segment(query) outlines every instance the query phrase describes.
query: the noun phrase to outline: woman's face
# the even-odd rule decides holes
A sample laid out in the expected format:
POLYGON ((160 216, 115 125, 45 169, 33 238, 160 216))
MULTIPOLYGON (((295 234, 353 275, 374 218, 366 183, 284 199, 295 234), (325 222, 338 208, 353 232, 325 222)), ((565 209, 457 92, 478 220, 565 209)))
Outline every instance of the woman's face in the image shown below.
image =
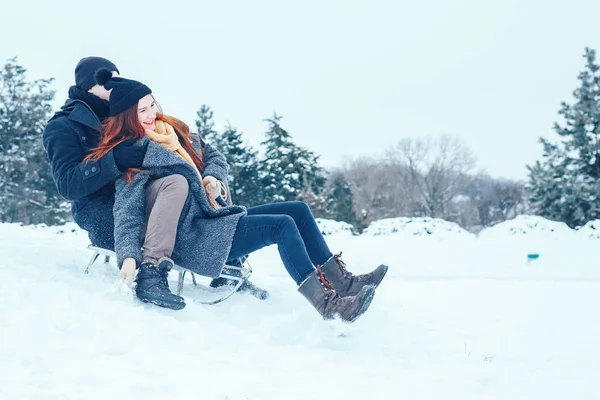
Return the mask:
POLYGON ((138 120, 144 129, 154 131, 156 126, 155 121, 156 120, 157 106, 153 97, 152 94, 149 94, 139 100, 138 105, 138 120))

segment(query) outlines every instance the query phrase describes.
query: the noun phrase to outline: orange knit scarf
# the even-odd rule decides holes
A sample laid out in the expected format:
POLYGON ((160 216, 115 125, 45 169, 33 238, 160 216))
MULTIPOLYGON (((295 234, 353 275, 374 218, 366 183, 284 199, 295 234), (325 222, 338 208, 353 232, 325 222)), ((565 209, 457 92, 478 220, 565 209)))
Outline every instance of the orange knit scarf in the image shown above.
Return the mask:
MULTIPOLYGON (((179 138, 172 126, 165 122, 157 119, 155 122, 156 126, 155 131, 145 130, 146 135, 152 140, 160 144, 164 147, 176 153, 192 166, 196 172, 201 183, 204 181, 200 172, 187 151, 180 145, 179 138)), ((207 197, 212 207, 216 209, 221 209, 220 205, 213 199, 207 193, 207 197)))

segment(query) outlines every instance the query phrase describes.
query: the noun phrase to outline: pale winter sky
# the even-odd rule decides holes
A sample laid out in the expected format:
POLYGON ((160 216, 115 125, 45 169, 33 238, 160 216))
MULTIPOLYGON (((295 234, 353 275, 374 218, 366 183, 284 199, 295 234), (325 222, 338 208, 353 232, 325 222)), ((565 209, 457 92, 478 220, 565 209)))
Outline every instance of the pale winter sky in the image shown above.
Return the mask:
POLYGON ((515 0, 343 1, 309 0, 290 2, 273 0, 189 1, 41 1, 22 0, 3 5, 0 27, 0 62, 16 55, 32 79, 54 77, 58 108, 66 97, 68 87, 74 82, 73 69, 80 58, 91 55, 105 56, 117 64, 123 76, 142 81, 152 89, 165 111, 193 125, 196 110, 205 102, 214 109, 217 127, 222 128, 227 121, 242 130, 251 144, 258 145, 267 126, 263 121, 275 111, 285 117, 282 123, 298 143, 318 153, 326 166, 338 165, 347 157, 378 155, 401 139, 446 134, 459 136, 478 158, 478 166, 495 176, 526 178, 525 166, 541 156, 538 136, 556 137, 551 128, 562 100, 570 101, 584 63, 582 56, 586 45, 600 50, 600 2, 593 0, 515 0))

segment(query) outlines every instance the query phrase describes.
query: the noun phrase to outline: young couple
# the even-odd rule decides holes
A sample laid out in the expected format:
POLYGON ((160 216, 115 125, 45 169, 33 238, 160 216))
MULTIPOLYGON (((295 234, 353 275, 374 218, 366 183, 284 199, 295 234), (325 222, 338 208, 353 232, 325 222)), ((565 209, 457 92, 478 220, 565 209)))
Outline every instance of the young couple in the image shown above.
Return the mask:
POLYGON ((178 119, 162 113, 149 87, 140 82, 120 77, 118 68, 110 61, 97 56, 81 59, 75 70, 76 85, 70 88, 68 101, 50 120, 44 131, 43 141, 50 160, 54 179, 62 196, 71 201, 74 220, 82 228, 88 231, 93 245, 116 250, 121 279, 135 279, 137 296, 140 300, 176 310, 185 307, 184 299, 170 292, 166 277, 175 263, 201 275, 217 278, 226 263, 276 243, 284 267, 298 286, 298 290, 325 320, 338 317, 347 322, 353 322, 366 311, 389 267, 381 265, 370 273, 357 276, 348 271, 340 255, 333 255, 323 237, 308 206, 301 202, 273 203, 247 209, 229 202, 227 187, 228 166, 223 155, 191 133, 187 125, 178 119))

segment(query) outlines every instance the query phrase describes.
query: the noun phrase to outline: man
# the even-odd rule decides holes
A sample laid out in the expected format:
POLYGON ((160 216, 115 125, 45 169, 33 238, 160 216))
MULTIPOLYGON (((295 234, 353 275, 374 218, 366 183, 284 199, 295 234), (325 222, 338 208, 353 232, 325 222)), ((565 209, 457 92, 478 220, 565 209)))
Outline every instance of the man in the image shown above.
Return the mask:
POLYGON ((95 82, 95 71, 106 67, 118 76, 119 71, 115 64, 106 59, 98 57, 88 57, 82 59, 75 68, 75 85, 69 88, 69 97, 63 106, 49 121, 43 133, 43 143, 49 157, 53 176, 59 192, 64 198, 71 201, 73 218, 80 227, 88 232, 91 242, 95 245, 103 248, 114 249, 114 222, 112 209, 114 202, 114 182, 128 168, 140 168, 145 154, 145 148, 133 146, 131 142, 122 144, 96 162, 83 162, 84 158, 98 145, 100 138, 100 124, 109 115, 109 91, 95 82))
MULTIPOLYGON (((115 64, 105 58, 97 57, 87 57, 80 60, 75 69, 75 85, 69 88, 69 97, 61 108, 49 121, 43 133, 43 144, 49 156, 53 178, 61 195, 72 203, 73 220, 88 233, 93 245, 114 251, 114 222, 113 211, 115 187, 114 183, 128 168, 140 168, 147 148, 135 146, 133 140, 122 143, 99 160, 94 162, 84 162, 84 158, 100 143, 100 123, 109 116, 109 101, 110 92, 96 82, 95 73, 99 70, 105 68, 110 70, 114 76, 119 76, 119 71, 115 64)), ((248 290, 255 296, 263 299, 268 296, 268 292, 254 286, 249 282, 239 290, 248 290)), ((210 286, 216 287, 232 283, 222 279, 214 279, 210 286)))

